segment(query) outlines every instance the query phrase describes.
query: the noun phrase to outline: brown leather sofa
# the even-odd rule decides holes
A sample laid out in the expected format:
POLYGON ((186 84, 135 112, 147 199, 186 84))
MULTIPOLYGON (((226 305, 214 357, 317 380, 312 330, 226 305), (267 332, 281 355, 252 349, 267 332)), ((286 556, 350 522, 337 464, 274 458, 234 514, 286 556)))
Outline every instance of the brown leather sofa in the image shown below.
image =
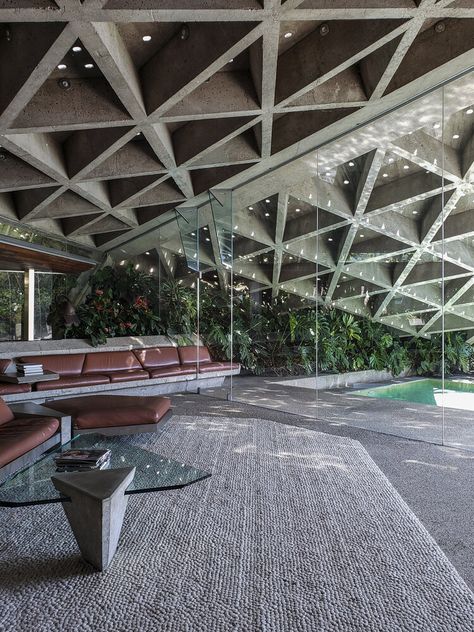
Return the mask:
POLYGON ((12 359, 0 359, 0 397, 4 395, 20 393, 27 393, 31 391, 31 386, 28 384, 14 384, 3 382, 1 382, 1 374, 6 372, 12 363, 12 359))
POLYGON ((58 411, 71 417, 73 434, 85 434, 90 432, 108 435, 132 434, 146 432, 161 432, 171 417, 171 402, 169 398, 157 396, 89 395, 63 399, 56 399, 47 402, 48 408, 58 411))
POLYGON ((57 418, 32 414, 16 414, 0 397, 0 482, 15 472, 38 459, 43 453, 61 441, 60 422, 57 418))
MULTIPOLYGON (((182 347, 156 347, 123 351, 100 351, 89 353, 62 354, 27 356, 18 359, 23 362, 41 363, 45 369, 55 372, 60 376, 59 380, 38 382, 31 386, 2 383, 0 374, 0 395, 34 391, 46 391, 115 383, 126 382, 196 374, 199 367, 199 373, 206 374, 219 371, 228 371, 241 368, 239 364, 228 362, 213 362, 207 348, 203 346, 184 346, 182 347)), ((1 361, 0 372, 5 372, 12 360, 1 361)))

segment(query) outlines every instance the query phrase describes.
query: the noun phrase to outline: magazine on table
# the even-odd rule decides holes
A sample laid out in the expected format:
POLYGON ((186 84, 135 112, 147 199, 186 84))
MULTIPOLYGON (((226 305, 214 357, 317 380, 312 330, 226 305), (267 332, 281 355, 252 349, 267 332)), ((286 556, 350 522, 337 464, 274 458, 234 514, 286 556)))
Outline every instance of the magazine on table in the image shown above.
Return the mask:
POLYGON ((82 466, 88 468, 99 466, 110 458, 111 450, 109 449, 69 449, 55 456, 54 458, 56 465, 63 465, 68 466, 73 465, 82 466))

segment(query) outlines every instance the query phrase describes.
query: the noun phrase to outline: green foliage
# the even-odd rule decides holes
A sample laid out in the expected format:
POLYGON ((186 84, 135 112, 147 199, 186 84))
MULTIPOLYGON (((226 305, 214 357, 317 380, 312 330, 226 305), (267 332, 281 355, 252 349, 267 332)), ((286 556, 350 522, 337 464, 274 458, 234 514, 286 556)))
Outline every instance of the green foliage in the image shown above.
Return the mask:
POLYGON ((71 327, 67 332, 67 337, 80 338, 88 338, 93 346, 106 343, 107 338, 118 336, 141 335, 151 335, 161 333, 162 327, 158 315, 155 281, 149 276, 134 269, 133 264, 125 267, 106 267, 94 274, 90 279, 91 292, 84 303, 78 307, 77 313, 80 323, 71 327))
MULTIPOLYGON (((229 292, 203 282, 200 287, 199 334, 216 360, 236 359, 248 371, 255 374, 269 373, 280 375, 312 374, 316 371, 344 372, 368 369, 380 370, 389 369, 395 376, 408 369, 424 375, 437 375, 441 369, 441 336, 435 334, 430 338, 399 338, 383 324, 332 308, 305 307, 297 310, 288 308, 285 297, 258 304, 247 291, 235 291, 231 315, 229 292)), ((188 344, 198 328, 197 290, 173 279, 163 282, 158 295, 156 280, 130 267, 105 268, 91 277, 91 293, 77 311, 81 324, 68 330, 68 337, 89 337, 94 345, 104 343, 108 337, 128 335, 146 335, 162 333, 176 337, 179 344, 188 344)), ((444 335, 446 372, 468 371, 474 355, 464 332, 455 332, 444 335)))
MULTIPOLYGON (((441 375, 442 371, 443 345, 442 335, 436 334, 427 339, 423 338, 416 338, 410 341, 410 350, 412 357, 412 366, 418 375, 441 375)), ((444 368, 446 374, 452 374, 456 372, 468 372, 470 368, 470 364, 474 356, 473 349, 467 342, 467 334, 464 332, 446 332, 444 338, 444 368)))

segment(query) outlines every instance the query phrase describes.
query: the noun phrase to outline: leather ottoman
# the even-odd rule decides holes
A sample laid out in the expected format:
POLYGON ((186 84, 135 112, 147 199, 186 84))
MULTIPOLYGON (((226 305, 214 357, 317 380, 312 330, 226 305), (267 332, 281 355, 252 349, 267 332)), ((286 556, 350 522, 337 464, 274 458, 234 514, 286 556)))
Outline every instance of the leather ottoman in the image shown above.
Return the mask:
POLYGON ((132 434, 146 432, 156 432, 164 429, 165 423, 171 416, 171 403, 169 398, 156 396, 93 395, 65 399, 47 400, 47 407, 71 415, 74 434, 96 433, 109 435, 132 434))

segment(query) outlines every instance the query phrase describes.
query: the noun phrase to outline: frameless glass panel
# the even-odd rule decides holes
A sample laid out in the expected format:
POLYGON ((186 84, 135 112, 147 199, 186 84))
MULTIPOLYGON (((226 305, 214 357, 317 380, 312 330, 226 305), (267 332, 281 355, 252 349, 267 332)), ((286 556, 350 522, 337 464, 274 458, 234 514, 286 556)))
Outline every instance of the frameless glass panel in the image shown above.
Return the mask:
POLYGON ((473 371, 474 300, 472 288, 474 283, 474 74, 470 73, 443 88, 444 117, 442 129, 444 184, 443 224, 432 239, 432 244, 434 255, 442 258, 444 271, 444 282, 442 288, 443 316, 432 322, 431 327, 438 331, 442 330, 443 340, 444 379, 443 384, 444 440, 447 445, 463 448, 474 449, 474 388, 473 371))
POLYGON ((24 300, 24 274, 18 272, 0 271, 0 341, 22 340, 22 327, 24 300))
POLYGON ((200 207, 200 248, 202 253, 200 281, 200 340, 207 350, 200 365, 200 392, 214 397, 232 399, 233 359, 232 315, 233 305, 232 268, 233 250, 232 192, 225 190, 209 191, 209 203, 200 207))

